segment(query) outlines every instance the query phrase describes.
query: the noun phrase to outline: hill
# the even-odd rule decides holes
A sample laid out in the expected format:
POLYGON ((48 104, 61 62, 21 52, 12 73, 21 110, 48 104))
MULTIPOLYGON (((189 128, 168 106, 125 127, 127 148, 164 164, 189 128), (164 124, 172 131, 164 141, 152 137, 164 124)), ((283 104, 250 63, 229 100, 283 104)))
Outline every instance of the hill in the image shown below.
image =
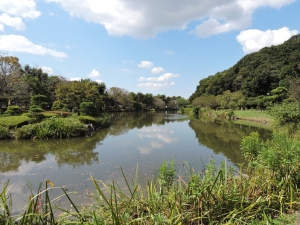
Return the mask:
POLYGON ((256 97, 262 95, 266 95, 272 90, 278 87, 285 87, 289 89, 291 81, 300 77, 300 35, 295 35, 281 45, 276 46, 266 47, 257 52, 246 55, 232 67, 224 71, 220 72, 201 80, 194 93, 190 96, 189 100, 191 101, 200 96, 205 95, 215 95, 213 96, 221 95, 224 91, 229 90, 232 92, 240 91, 247 97, 256 97))

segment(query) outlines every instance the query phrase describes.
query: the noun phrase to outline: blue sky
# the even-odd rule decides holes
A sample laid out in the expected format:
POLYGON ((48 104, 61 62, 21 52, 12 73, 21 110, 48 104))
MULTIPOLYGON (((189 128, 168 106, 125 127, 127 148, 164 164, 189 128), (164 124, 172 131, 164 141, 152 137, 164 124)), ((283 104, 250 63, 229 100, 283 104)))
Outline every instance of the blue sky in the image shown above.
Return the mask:
POLYGON ((89 78, 106 84, 107 88, 118 87, 131 91, 136 92, 181 96, 188 98, 195 90, 200 80, 232 66, 246 54, 257 51, 263 47, 282 43, 300 31, 300 0, 294 0, 150 0, 9 0, 0 0, 0 52, 9 55, 18 56, 22 65, 28 64, 33 67, 40 67, 46 72, 53 75, 60 75, 71 80, 83 78, 89 78))

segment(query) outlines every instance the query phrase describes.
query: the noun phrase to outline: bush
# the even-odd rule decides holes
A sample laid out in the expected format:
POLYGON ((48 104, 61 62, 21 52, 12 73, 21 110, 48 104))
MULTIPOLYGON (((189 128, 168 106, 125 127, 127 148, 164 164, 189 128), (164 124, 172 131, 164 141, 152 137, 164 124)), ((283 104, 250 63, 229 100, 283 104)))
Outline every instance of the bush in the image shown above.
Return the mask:
POLYGON ((96 107, 93 102, 83 102, 80 104, 80 108, 79 111, 81 115, 86 116, 97 116, 98 114, 98 112, 96 107))
POLYGON ((9 138, 10 134, 9 129, 7 129, 7 128, 0 125, 0 139, 5 139, 9 138))
POLYGON ((3 116, 17 116, 22 114, 23 113, 22 109, 18 106, 8 106, 7 110, 4 112, 3 116))
POLYGON ((78 119, 72 118, 51 118, 43 121, 41 123, 24 126, 16 130, 16 138, 19 139, 24 139, 37 138, 41 139, 56 138, 68 138, 72 137, 83 136, 86 134, 87 130, 86 126, 79 121, 78 119))
POLYGON ((295 101, 293 102, 284 102, 284 103, 279 105, 275 105, 271 108, 270 113, 280 125, 284 125, 292 123, 297 125, 300 121, 300 103, 295 101))

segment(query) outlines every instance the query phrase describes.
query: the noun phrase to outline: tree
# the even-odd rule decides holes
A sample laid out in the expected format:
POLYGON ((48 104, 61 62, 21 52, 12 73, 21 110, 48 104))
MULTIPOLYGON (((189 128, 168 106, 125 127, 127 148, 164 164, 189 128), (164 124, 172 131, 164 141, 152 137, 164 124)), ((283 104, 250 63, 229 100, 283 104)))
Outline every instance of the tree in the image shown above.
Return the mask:
POLYGON ((126 90, 122 88, 115 87, 111 87, 107 92, 108 94, 108 98, 109 98, 113 101, 111 101, 114 107, 120 106, 125 107, 132 107, 133 105, 133 99, 131 94, 126 90))
MULTIPOLYGON (((81 102, 93 102, 96 106, 103 105, 104 103, 102 98, 101 97, 100 92, 100 88, 98 83, 89 79, 84 79, 86 80, 75 81, 65 82, 58 84, 58 86, 55 92, 56 94, 57 100, 59 100, 61 104, 62 104, 68 109, 71 111, 77 111, 79 115, 80 114, 79 110, 81 102)), ((97 109, 100 110, 100 108, 97 109)))
POLYGON ((180 107, 185 107, 191 103, 189 101, 185 99, 180 97, 180 98, 177 99, 177 100, 178 107, 182 108, 180 107))
POLYGON ((155 109, 160 110, 165 109, 166 105, 164 101, 160 98, 156 97, 154 97, 153 106, 155 109))
POLYGON ((289 93, 291 97, 296 99, 296 100, 300 102, 300 78, 296 78, 290 81, 290 86, 289 93))
POLYGON ((0 101, 5 103, 7 106, 9 101, 11 103, 9 104, 20 105, 26 105, 26 104, 29 100, 29 89, 27 83, 24 81, 23 76, 21 70, 21 66, 17 57, 9 56, 4 56, 0 54, 0 101))
POLYGON ((43 95, 35 95, 31 97, 30 106, 30 111, 35 112, 33 113, 38 113, 44 111, 45 107, 46 108, 48 104, 47 100, 47 96, 43 95))
POLYGON ((203 96, 197 97, 197 98, 193 100, 192 104, 195 108, 195 106, 206 107, 214 109, 217 108, 218 104, 217 99, 216 97, 212 95, 207 95, 209 96, 203 96))

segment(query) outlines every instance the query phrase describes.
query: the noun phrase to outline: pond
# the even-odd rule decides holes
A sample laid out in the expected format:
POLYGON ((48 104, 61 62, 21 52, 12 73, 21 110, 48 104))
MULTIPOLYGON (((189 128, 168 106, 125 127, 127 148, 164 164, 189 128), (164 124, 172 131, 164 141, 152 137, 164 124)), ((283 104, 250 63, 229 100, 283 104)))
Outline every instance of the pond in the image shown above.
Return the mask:
POLYGON ((167 160, 174 159, 178 165, 178 169, 182 168, 182 164, 186 162, 196 170, 200 170, 212 159, 218 164, 226 159, 228 164, 237 168, 243 161, 239 147, 242 137, 254 131, 260 133, 261 137, 266 138, 270 135, 270 131, 258 128, 223 122, 215 122, 203 119, 190 118, 189 116, 166 112, 154 113, 117 113, 111 115, 113 123, 111 127, 94 132, 91 136, 85 137, 61 140, 6 140, 0 142, 0 187, 9 180, 10 190, 14 203, 14 211, 20 211, 30 195, 31 188, 36 190, 40 182, 49 180, 57 186, 63 186, 69 191, 77 191, 73 200, 79 204, 89 202, 89 191, 94 190, 90 177, 106 182, 117 181, 122 186, 124 182, 120 168, 121 166, 128 177, 134 177, 138 167, 139 182, 143 183, 148 179, 152 179, 161 162, 167 160))

